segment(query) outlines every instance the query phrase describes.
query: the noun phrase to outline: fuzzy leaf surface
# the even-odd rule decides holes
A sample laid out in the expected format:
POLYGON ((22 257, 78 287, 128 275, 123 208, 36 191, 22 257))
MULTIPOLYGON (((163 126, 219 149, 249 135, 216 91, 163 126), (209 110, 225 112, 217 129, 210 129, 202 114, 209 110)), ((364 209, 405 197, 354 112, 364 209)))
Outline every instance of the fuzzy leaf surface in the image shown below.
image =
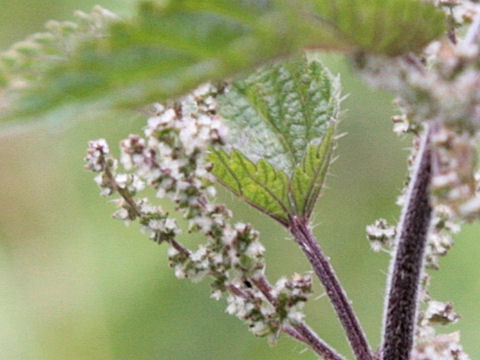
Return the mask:
POLYGON ((321 189, 329 165, 334 144, 334 129, 339 110, 340 96, 340 87, 338 79, 333 77, 319 62, 308 62, 305 58, 261 69, 246 79, 233 84, 224 95, 218 98, 219 115, 223 118, 229 129, 227 143, 233 150, 229 152, 213 152, 210 159, 214 162, 214 174, 222 183, 250 204, 283 223, 287 223, 291 215, 310 216, 321 189))

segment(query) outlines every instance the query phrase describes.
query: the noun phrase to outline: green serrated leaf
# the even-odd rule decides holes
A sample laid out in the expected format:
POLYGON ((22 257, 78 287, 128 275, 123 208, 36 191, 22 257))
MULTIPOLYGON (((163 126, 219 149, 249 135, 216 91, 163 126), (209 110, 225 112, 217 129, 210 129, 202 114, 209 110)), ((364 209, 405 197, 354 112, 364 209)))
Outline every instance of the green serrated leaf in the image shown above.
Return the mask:
POLYGON ((293 170, 304 158, 308 144, 314 140, 322 137, 330 124, 331 119, 336 117, 338 109, 339 84, 337 79, 333 79, 319 62, 308 63, 303 59, 275 65, 260 70, 243 81, 239 81, 232 85, 227 95, 219 98, 220 114, 228 124, 230 131, 229 143, 253 161, 264 159, 288 174, 292 174, 293 170))
POLYGON ((286 225, 293 215, 309 217, 322 188, 333 150, 335 125, 339 110, 340 94, 340 83, 318 62, 309 63, 306 59, 302 59, 272 66, 260 70, 245 80, 234 83, 218 100, 218 113, 224 120, 230 131, 227 142, 233 149, 231 153, 223 152, 212 152, 211 159, 214 163, 214 175, 228 188, 249 203, 286 225))
POLYGON ((18 88, 7 87, 3 92, 9 106, 1 118, 8 119, 37 115, 63 105, 105 99, 113 106, 136 106, 167 99, 184 93, 206 80, 219 80, 245 71, 276 58, 299 54, 303 48, 320 48, 347 51, 359 48, 379 53, 394 55, 418 50, 444 31, 444 15, 432 6, 418 0, 305 0, 300 2, 292 0, 171 0, 165 5, 153 2, 142 2, 137 16, 127 21, 116 21, 112 26, 93 33, 100 36, 82 36, 83 30, 90 20, 89 16, 80 16, 78 24, 50 22, 50 32, 32 42, 33 37, 27 42, 36 46, 14 49, 14 68, 10 65, 12 50, 2 56, 7 67, 2 76, 2 83, 21 84, 18 88), (55 26, 63 32, 60 52, 54 47, 59 44, 55 26), (22 81, 9 81, 13 72, 22 74, 22 81))
POLYGON ((255 164, 237 150, 233 150, 231 154, 221 151, 217 151, 212 154, 211 158, 215 163, 214 174, 220 182, 238 196, 251 205, 282 223, 286 224, 288 221, 288 215, 290 206, 288 196, 289 180, 284 172, 277 170, 265 160, 260 160, 255 164))

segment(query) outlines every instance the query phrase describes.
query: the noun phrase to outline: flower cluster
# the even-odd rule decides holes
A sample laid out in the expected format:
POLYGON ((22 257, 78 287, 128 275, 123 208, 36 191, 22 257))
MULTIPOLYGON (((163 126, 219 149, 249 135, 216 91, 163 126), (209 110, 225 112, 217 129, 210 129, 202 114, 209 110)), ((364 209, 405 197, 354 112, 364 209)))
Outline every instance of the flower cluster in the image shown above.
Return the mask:
POLYGON ((254 276, 250 281, 248 280, 243 284, 247 287, 239 292, 237 287, 227 298, 228 307, 226 311, 230 314, 234 315, 242 319, 248 324, 251 331, 258 336, 268 336, 269 342, 274 344, 281 331, 290 325, 294 326, 302 322, 305 316, 301 310, 306 302, 312 290, 312 280, 310 276, 302 276, 295 274, 291 280, 284 278, 279 279, 273 287, 268 284, 262 276, 254 276))
MULTIPOLYGON (((439 269, 439 258, 445 255, 454 244, 453 235, 460 230, 460 224, 480 218, 480 178, 477 174, 477 148, 480 137, 480 64, 478 60, 480 52, 480 28, 471 24, 480 22, 480 5, 477 1, 431 0, 434 4, 446 10, 450 26, 448 36, 430 44, 421 56, 411 55, 388 59, 384 57, 360 54, 354 61, 364 78, 372 85, 387 88, 400 96, 395 102, 401 113, 393 117, 393 129, 398 134, 414 134, 412 153, 409 159, 410 175, 419 146, 419 132, 428 128, 432 153, 432 170, 431 191, 433 203, 433 216, 426 249, 425 266, 429 269, 439 269), (463 38, 457 34, 462 34, 468 30, 463 38)), ((459 344, 459 337, 457 333, 436 336, 434 325, 454 323, 459 317, 453 312, 451 303, 436 302, 428 294, 429 274, 424 272, 420 297, 426 310, 420 313, 417 330, 417 346, 412 354, 413 360, 454 359, 469 359, 459 344)), ((387 249, 394 244, 395 228, 389 226, 381 219, 367 228, 367 234, 374 250, 387 249)), ((398 202, 401 206, 405 200, 406 188, 398 202)))
POLYGON ((460 337, 458 331, 450 334, 437 335, 432 341, 421 344, 412 350, 411 360, 470 360, 469 356, 464 352, 462 347, 460 344, 460 337))
POLYGON ((429 300, 425 311, 420 313, 417 328, 417 345, 413 350, 411 356, 412 360, 470 360, 470 357, 464 352, 460 342, 460 336, 459 332, 455 332, 448 334, 437 335, 433 325, 443 325, 454 324, 459 320, 460 316, 453 311, 453 307, 451 303, 447 303, 429 300))
POLYGON ((217 114, 216 99, 220 91, 209 84, 202 86, 170 107, 156 105, 144 131, 144 137, 133 134, 121 142, 120 162, 125 172, 118 173, 118 161, 110 157, 107 143, 102 139, 90 142, 86 160, 86 168, 99 174, 94 179, 100 187, 102 195, 107 196, 117 193, 121 196, 116 202, 118 209, 113 216, 129 224, 136 219, 140 222, 142 231, 158 243, 166 242, 171 245, 167 253, 176 277, 199 281, 209 275, 212 279, 212 297, 218 299, 225 297, 227 301, 227 312, 244 320, 255 335, 268 336, 271 341, 275 340, 281 331, 302 321, 303 317, 301 310, 311 291, 312 281, 310 277, 295 275, 291 280, 281 279, 273 287, 265 278, 264 247, 259 239, 259 233, 248 224, 231 222, 232 212, 227 208, 214 202, 215 192, 212 165, 208 160, 208 151, 225 145, 226 130, 217 114), (181 231, 176 221, 158 205, 153 205, 145 198, 136 199, 136 195, 145 188, 153 188, 158 199, 169 198, 188 223, 188 231, 202 234, 206 240, 193 251, 186 248, 176 240, 181 231))
MULTIPOLYGON (((452 235, 460 232, 460 225, 452 220, 451 210, 447 207, 440 205, 436 207, 435 215, 432 220, 433 224, 429 233, 425 258, 425 268, 438 270, 440 257, 445 256, 449 250, 455 244, 452 235)), ((367 238, 373 251, 378 252, 382 251, 390 253, 395 243, 396 231, 396 227, 389 225, 385 219, 378 219, 372 224, 366 227, 367 238)))
POLYGON ((373 251, 378 252, 383 250, 389 252, 393 246, 394 240, 396 233, 396 229, 394 226, 390 226, 385 219, 377 219, 373 224, 366 226, 367 237, 370 242, 371 247, 373 251))
POLYGON ((426 268, 439 270, 439 258, 445 256, 450 248, 454 245, 453 237, 452 236, 460 231, 460 225, 452 220, 452 215, 450 209, 445 206, 439 205, 435 207, 435 215, 432 221, 433 221, 432 228, 429 234, 429 237, 427 245, 426 260, 426 268))
POLYGON ((277 309, 280 309, 280 313, 281 319, 286 319, 293 323, 297 323, 302 321, 305 315, 299 310, 303 307, 307 300, 308 296, 311 292, 312 284, 312 278, 309 276, 302 276, 298 274, 295 274, 292 279, 282 278, 278 280, 273 289, 272 293, 277 299, 277 309))

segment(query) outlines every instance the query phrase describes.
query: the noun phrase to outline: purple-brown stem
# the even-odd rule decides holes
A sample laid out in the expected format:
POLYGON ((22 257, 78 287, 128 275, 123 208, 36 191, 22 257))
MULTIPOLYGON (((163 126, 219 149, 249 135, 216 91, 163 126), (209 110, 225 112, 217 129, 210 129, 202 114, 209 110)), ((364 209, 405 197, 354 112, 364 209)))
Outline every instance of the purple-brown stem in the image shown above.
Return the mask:
POLYGON ((416 158, 414 170, 410 183, 400 223, 388 282, 386 306, 384 317, 383 339, 381 348, 382 360, 408 360, 414 341, 414 332, 417 312, 419 287, 422 274, 426 245, 432 214, 432 209, 429 199, 429 188, 431 177, 431 166, 430 131, 428 127, 416 158))
POLYGON ((346 360, 338 354, 333 350, 315 334, 315 332, 308 327, 305 323, 298 323, 294 327, 298 334, 299 334, 304 338, 304 342, 310 346, 313 350, 325 360, 346 360))
POLYGON ((357 360, 372 360, 372 354, 365 334, 352 308, 351 303, 346 294, 337 277, 329 260, 322 250, 308 226, 306 220, 302 218, 294 217, 291 221, 290 230, 296 241, 300 246, 311 264, 314 271, 322 283, 342 325, 345 331, 357 360))
POLYGON ((295 328, 285 326, 282 330, 284 333, 297 340, 298 341, 308 344, 307 340, 294 329, 295 328))

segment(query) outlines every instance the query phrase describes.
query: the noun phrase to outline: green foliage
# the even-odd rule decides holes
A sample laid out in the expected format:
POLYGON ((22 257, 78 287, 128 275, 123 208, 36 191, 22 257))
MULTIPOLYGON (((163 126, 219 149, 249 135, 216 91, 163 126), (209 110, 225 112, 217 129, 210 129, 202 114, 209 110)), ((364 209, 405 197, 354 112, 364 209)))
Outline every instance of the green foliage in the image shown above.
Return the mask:
POLYGON ((314 209, 315 203, 319 196, 325 179, 332 156, 333 149, 332 144, 334 140, 334 126, 330 125, 327 130, 320 146, 309 146, 302 165, 296 168, 292 178, 292 193, 296 208, 299 213, 309 217, 314 209))
MULTIPOLYGON (((304 36, 307 32, 303 31, 304 23, 294 25, 292 16, 286 16, 269 2, 229 1, 171 1, 165 6, 152 2, 143 2, 139 8, 139 13, 133 20, 116 22, 109 28, 109 36, 84 40, 69 58, 59 59, 42 71, 34 71, 35 77, 30 79, 27 89, 22 89, 22 97, 16 108, 12 109, 14 116, 34 114, 74 100, 90 98, 97 100, 104 97, 116 105, 142 105, 184 93, 202 81, 219 79, 250 68, 262 61, 299 51, 320 32, 312 25, 308 29, 309 38, 304 36)), ((34 63, 41 52, 27 57, 34 63)))
POLYGON ((211 160, 215 162, 214 174, 220 182, 238 196, 253 206, 277 220, 283 223, 287 222, 289 210, 288 206, 289 202, 288 196, 289 184, 289 179, 285 173, 276 169, 269 163, 262 159, 255 164, 237 150, 233 150, 230 155, 223 151, 216 151, 212 153, 211 160))
MULTIPOLYGON (((62 22, 50 21, 45 25, 46 31, 42 33, 36 33, 15 44, 8 50, 0 54, 0 100, 12 102, 14 96, 26 87, 45 81, 48 74, 63 63, 67 63, 74 60, 75 49, 85 42, 106 37, 108 24, 119 19, 118 17, 109 11, 96 5, 90 15, 80 11, 75 12, 76 22, 66 21, 62 22), (1 98, 3 92, 5 99, 1 98)), ((29 106, 22 102, 17 106, 29 106)), ((24 113, 22 108, 18 113, 24 113)), ((12 108, 14 104, 9 104, 12 108)))
POLYGON ((219 100, 219 114, 226 122, 230 130, 228 143, 233 149, 229 155, 225 152, 212 152, 211 159, 215 165, 213 172, 222 183, 247 202, 281 222, 287 224, 289 216, 296 215, 309 217, 321 190, 327 171, 334 145, 334 129, 339 110, 340 96, 340 87, 338 79, 332 77, 320 63, 302 59, 268 67, 257 72, 243 81, 237 81, 219 100))
POLYGON ((305 48, 324 48, 350 51, 357 48, 392 55, 418 50, 428 42, 441 34, 444 28, 443 15, 432 6, 415 0, 307 0, 300 2, 289 0, 193 0, 185 1, 173 0, 164 5, 153 2, 143 2, 136 17, 127 21, 117 21, 107 29, 105 36, 87 36, 78 41, 66 42, 60 56, 46 56, 45 50, 52 47, 34 46, 33 52, 23 53, 22 87, 11 87, 12 69, 4 55, 0 70, 0 84, 9 84, 4 92, 10 107, 4 118, 32 115, 80 100, 107 100, 110 105, 136 106, 165 99, 182 94, 205 80, 217 80, 243 72, 269 60, 298 53, 305 48))
POLYGON ((337 0, 333 1, 317 1, 316 10, 327 26, 334 28, 340 37, 346 42, 367 51, 394 56, 418 50, 425 46, 433 39, 441 35, 446 30, 446 23, 444 13, 426 2, 415 0, 337 0))

